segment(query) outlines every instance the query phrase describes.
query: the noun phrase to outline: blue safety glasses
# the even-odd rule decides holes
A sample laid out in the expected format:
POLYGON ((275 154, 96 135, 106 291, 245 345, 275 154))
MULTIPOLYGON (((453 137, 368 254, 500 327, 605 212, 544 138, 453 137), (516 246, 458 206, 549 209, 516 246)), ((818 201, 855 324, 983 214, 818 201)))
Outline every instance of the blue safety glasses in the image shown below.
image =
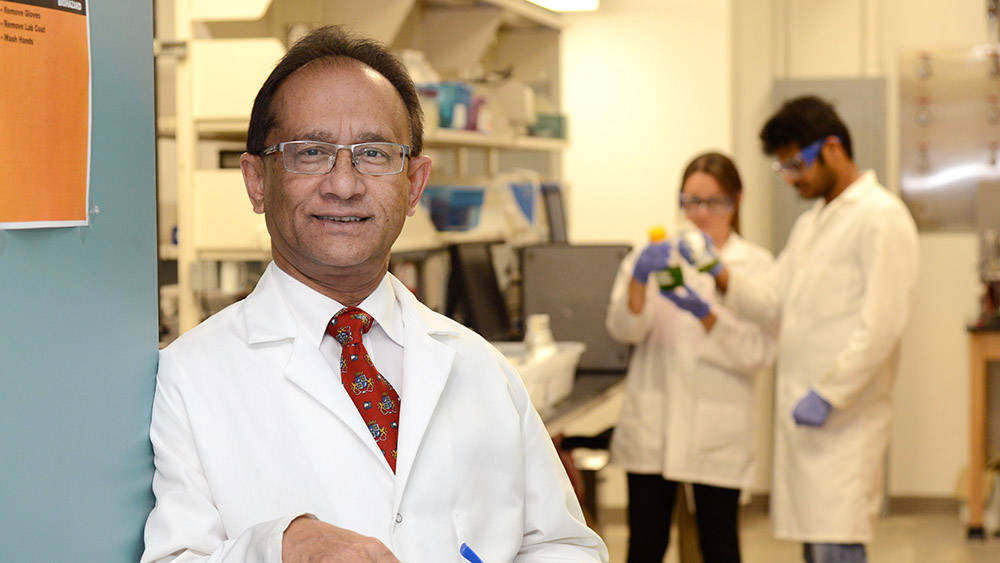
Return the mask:
POLYGON ((776 160, 772 163, 772 169, 775 173, 796 176, 801 173, 804 168, 812 164, 818 157, 820 152, 828 137, 824 137, 801 149, 795 156, 790 159, 784 161, 776 160))

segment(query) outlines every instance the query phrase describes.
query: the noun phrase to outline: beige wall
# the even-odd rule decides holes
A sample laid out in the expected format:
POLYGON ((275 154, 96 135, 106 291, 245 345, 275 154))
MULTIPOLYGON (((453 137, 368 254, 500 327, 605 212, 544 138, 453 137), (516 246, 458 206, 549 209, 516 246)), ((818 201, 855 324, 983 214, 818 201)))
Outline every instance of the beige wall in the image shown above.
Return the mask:
POLYGON ((570 15, 563 36, 563 109, 570 117, 570 146, 564 158, 564 178, 571 192, 569 207, 570 237, 574 242, 615 241, 642 241, 649 226, 659 223, 674 223, 678 183, 683 168, 695 153, 710 149, 731 150, 731 110, 729 1, 721 0, 602 0, 598 12, 570 15))

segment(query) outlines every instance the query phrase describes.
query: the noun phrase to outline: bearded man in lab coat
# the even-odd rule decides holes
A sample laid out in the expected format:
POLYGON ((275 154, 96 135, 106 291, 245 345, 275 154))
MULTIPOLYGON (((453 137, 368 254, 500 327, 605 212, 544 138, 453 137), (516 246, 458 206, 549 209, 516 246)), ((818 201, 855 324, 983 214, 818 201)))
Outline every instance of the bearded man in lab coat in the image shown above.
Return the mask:
POLYGON ((773 167, 805 199, 816 199, 814 206, 799 217, 780 256, 771 270, 756 279, 732 274, 724 267, 716 277, 717 287, 725 293, 728 306, 764 322, 780 320, 775 407, 775 453, 771 508, 773 529, 778 538, 804 542, 804 558, 809 563, 866 562, 865 544, 872 540, 884 483, 884 467, 891 425, 891 392, 898 360, 898 347, 911 305, 918 268, 918 249, 915 223, 900 200, 881 186, 872 171, 860 172, 854 163, 849 132, 830 104, 814 96, 789 100, 764 126, 760 135, 767 154, 777 157, 773 167))
POLYGON ((429 157, 421 155, 421 114, 416 89, 402 64, 377 42, 349 36, 337 28, 321 28, 294 45, 274 69, 256 97, 241 166, 254 211, 265 215, 274 258, 251 295, 200 324, 161 352, 150 434, 154 448, 156 505, 146 522, 144 561, 282 562, 317 561, 442 562, 479 557, 487 561, 608 561, 602 540, 587 526, 554 447, 515 370, 482 337, 423 306, 387 269, 391 250, 407 215, 412 215, 432 170, 429 157), (373 402, 357 399, 375 388, 383 389, 373 402))

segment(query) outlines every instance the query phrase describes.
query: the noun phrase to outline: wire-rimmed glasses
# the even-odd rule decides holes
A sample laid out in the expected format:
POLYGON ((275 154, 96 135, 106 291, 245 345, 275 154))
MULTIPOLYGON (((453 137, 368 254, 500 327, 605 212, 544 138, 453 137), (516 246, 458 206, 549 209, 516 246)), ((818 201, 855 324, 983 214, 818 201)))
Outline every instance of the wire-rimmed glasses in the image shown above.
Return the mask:
POLYGON ((405 160, 411 150, 409 146, 390 142, 368 142, 345 145, 317 141, 298 140, 283 142, 267 147, 261 151, 260 156, 266 156, 281 151, 284 167, 287 171, 298 174, 321 175, 329 173, 335 165, 338 153, 342 150, 350 151, 352 165, 359 173, 372 176, 393 175, 402 172, 405 160))

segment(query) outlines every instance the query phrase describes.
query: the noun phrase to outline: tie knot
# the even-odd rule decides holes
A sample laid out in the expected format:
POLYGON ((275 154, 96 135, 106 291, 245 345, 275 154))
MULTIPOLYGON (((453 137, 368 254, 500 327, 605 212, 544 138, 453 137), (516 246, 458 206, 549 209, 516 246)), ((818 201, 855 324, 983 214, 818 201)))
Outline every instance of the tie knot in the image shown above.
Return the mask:
POLYGON ((373 319, 369 314, 358 308, 351 307, 345 308, 338 312, 327 326, 327 332, 342 345, 361 343, 361 336, 369 330, 373 323, 373 319))

